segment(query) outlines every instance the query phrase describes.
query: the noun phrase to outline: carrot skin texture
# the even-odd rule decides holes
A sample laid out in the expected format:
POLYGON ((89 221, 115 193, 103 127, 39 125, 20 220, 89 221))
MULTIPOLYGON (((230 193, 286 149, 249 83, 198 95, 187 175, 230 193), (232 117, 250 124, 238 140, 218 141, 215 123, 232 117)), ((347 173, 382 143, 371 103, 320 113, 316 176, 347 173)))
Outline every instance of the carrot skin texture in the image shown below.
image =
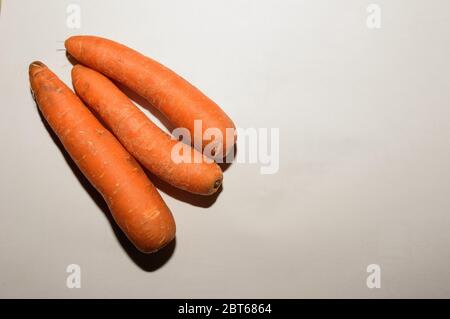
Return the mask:
POLYGON ((65 46, 70 55, 83 64, 108 76, 134 91, 146 99, 162 113, 175 128, 186 128, 190 131, 193 143, 196 147, 201 145, 202 150, 212 140, 194 133, 194 120, 202 120, 202 135, 209 128, 219 129, 223 136, 214 140, 215 148, 221 148, 223 157, 234 148, 236 130, 232 121, 219 106, 202 93, 194 86, 171 70, 156 61, 114 41, 94 36, 72 36, 65 41, 65 46), (227 135, 226 128, 232 129, 231 142, 226 142, 227 135))
POLYGON ((158 192, 149 180, 139 165, 110 132, 106 130, 75 94, 51 71, 42 62, 33 62, 29 68, 29 74, 31 87, 40 111, 71 157, 90 182, 101 194, 105 200, 111 212, 114 219, 127 236, 139 250, 146 253, 155 252, 170 242, 175 236, 175 223, 171 213, 158 192))
POLYGON ((184 144, 185 149, 190 155, 191 162, 186 163, 174 161, 171 156, 173 149, 177 143, 182 143, 173 139, 156 125, 141 111, 132 103, 128 97, 107 78, 98 72, 78 64, 72 68, 72 81, 76 92, 88 107, 92 109, 115 135, 128 151, 146 168, 161 179, 178 188, 200 195, 210 195, 217 191, 222 181, 222 171, 216 163, 189 146, 184 144), (201 159, 200 163, 193 161, 196 157, 201 159))

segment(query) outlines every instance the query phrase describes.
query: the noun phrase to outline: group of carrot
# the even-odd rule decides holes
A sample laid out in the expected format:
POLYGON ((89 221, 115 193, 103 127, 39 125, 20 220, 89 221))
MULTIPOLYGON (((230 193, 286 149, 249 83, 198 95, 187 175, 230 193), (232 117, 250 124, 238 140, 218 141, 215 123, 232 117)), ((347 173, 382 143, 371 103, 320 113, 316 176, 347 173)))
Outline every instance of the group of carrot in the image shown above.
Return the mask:
POLYGON ((236 138, 235 133, 231 143, 225 140, 230 131, 235 132, 234 124, 221 108, 183 78, 161 64, 117 42, 94 36, 72 36, 65 41, 66 52, 78 62, 72 69, 72 82, 76 94, 68 87, 43 63, 37 61, 30 64, 29 73, 32 92, 42 114, 80 170, 104 198, 115 221, 130 240, 141 251, 147 253, 156 252, 175 238, 175 222, 169 209, 141 166, 162 180, 187 192, 203 195, 210 195, 217 191, 222 182, 222 170, 214 160, 206 156, 202 150, 210 144, 224 156, 233 149, 236 138), (182 151, 203 160, 186 162, 174 161, 172 155, 175 144, 182 143, 163 131, 146 116, 116 85, 112 80, 128 88, 144 98, 163 115, 173 127, 187 129, 193 137, 192 145, 183 144, 182 151), (195 133, 194 121, 202 122, 202 133, 211 127, 222 132, 211 139, 195 133))

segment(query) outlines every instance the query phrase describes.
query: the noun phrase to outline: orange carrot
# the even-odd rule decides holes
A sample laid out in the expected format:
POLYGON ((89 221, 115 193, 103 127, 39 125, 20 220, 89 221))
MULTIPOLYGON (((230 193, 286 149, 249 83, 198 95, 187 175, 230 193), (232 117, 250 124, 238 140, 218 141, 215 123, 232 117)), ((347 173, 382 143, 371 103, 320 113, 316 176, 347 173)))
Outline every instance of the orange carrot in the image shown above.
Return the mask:
POLYGON ((29 74, 31 87, 40 110, 44 117, 58 137, 71 157, 90 182, 101 194, 105 200, 116 222, 137 248, 143 252, 153 252, 161 248, 171 241, 175 235, 175 224, 171 213, 161 197, 140 166, 109 131, 105 129, 74 93, 52 72, 42 62, 33 62, 29 68, 29 74))
POLYGON ((104 74, 131 89, 146 99, 162 113, 175 128, 187 128, 190 132, 193 143, 196 148, 203 150, 209 144, 208 149, 213 150, 205 155, 216 157, 220 154, 224 156, 233 149, 236 138, 235 126, 231 120, 220 107, 187 81, 171 70, 152 59, 145 56, 125 46, 110 40, 93 36, 72 36, 65 41, 65 46, 70 55, 83 64, 104 74), (207 129, 216 129, 221 136, 210 137, 204 134, 207 129), (201 132, 195 132, 194 120, 201 120, 201 132))
POLYGON ((178 161, 173 158, 176 144, 181 144, 164 132, 157 126, 141 111, 135 106, 125 94, 121 91, 105 76, 93 70, 78 64, 72 70, 72 80, 75 91, 82 99, 102 120, 131 154, 146 168, 161 179, 178 188, 197 194, 208 195, 217 191, 222 181, 222 172, 219 166, 213 161, 205 157, 199 152, 187 145, 182 144, 185 148, 181 150, 189 153, 188 162, 178 161))

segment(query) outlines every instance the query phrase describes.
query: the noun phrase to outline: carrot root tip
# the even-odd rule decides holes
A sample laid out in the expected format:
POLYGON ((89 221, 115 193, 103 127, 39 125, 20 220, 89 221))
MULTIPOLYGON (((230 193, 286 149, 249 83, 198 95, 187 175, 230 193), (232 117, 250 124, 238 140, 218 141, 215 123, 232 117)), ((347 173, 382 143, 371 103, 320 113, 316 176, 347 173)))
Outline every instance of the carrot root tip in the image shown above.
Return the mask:
POLYGON ((46 65, 40 61, 33 61, 30 65, 30 67, 36 67, 34 66, 41 67, 46 67, 46 65))
POLYGON ((29 75, 31 77, 29 78, 34 77, 44 69, 48 67, 43 63, 39 61, 33 61, 29 66, 29 75))

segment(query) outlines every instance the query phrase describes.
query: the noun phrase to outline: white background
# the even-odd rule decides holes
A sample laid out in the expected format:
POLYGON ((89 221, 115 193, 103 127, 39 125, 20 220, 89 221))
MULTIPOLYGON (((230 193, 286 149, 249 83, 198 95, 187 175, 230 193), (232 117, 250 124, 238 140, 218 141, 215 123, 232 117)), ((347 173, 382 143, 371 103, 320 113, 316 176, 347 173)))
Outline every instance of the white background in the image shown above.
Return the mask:
POLYGON ((0 137, 1 141, 0 190, 0 297, 143 297, 147 298, 252 297, 450 297, 450 2, 444 0, 424 1, 377 1, 382 10, 381 30, 368 29, 366 23, 368 1, 355 0, 341 1, 246 1, 119 1, 3 0, 0 18, 0 137), (28 64, 40 59, 69 85, 71 65, 64 55, 63 41, 73 34, 94 34, 114 39, 155 58, 188 79, 224 108, 239 128, 280 128, 280 170, 274 175, 260 175, 260 165, 233 163, 225 173, 224 189, 215 199, 200 199, 168 190, 162 194, 177 220, 177 243, 156 256, 140 256, 119 233, 117 237, 95 194, 72 169, 42 123, 28 88, 28 64), (82 266, 82 288, 66 288, 66 266, 73 263, 82 266), (367 266, 374 263, 381 265, 381 289, 366 288, 367 266), (68 29, 66 9, 71 2, 81 6, 81 29, 68 29))

